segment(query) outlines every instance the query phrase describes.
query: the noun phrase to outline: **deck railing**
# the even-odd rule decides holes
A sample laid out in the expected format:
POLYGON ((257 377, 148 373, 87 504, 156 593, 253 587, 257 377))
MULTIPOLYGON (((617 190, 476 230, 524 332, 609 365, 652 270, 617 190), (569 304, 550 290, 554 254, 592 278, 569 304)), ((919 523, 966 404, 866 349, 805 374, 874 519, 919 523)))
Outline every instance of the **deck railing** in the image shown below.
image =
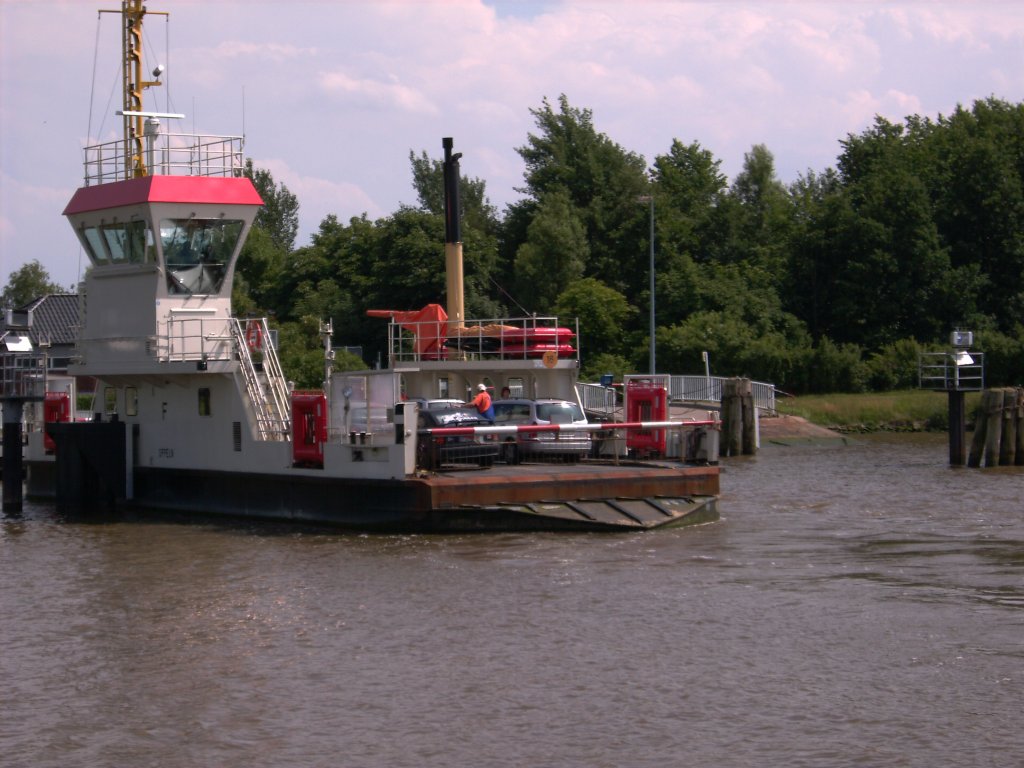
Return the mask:
POLYGON ((447 360, 534 359, 553 354, 558 360, 578 360, 578 324, 576 320, 560 322, 557 316, 538 316, 470 319, 461 324, 445 319, 403 319, 402 315, 407 313, 395 312, 389 325, 389 350, 392 368, 396 363, 447 360))
MULTIPOLYGON (((181 133, 160 133, 154 137, 152 145, 144 152, 149 175, 220 177, 237 177, 242 175, 245 167, 243 154, 244 138, 237 136, 209 135, 181 133)), ((126 144, 123 139, 85 147, 84 175, 86 186, 125 180, 132 177, 125 155, 126 144)))
MULTIPOLYGON (((723 377, 673 375, 669 377, 669 403, 675 405, 711 406, 721 402, 723 377)), ((577 387, 584 409, 590 413, 614 416, 621 412, 622 407, 621 388, 581 383, 577 387)), ((773 384, 761 382, 751 382, 755 406, 764 414, 776 414, 776 390, 773 384)))

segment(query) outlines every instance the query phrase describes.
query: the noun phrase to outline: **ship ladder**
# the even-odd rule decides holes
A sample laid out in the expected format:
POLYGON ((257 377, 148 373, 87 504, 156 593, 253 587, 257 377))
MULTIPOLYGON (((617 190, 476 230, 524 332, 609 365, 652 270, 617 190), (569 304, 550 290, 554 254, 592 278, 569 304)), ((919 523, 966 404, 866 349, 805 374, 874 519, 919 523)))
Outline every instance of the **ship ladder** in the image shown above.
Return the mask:
POLYGON ((260 440, 285 441, 290 439, 291 432, 289 398, 289 389, 273 344, 269 343, 270 335, 264 318, 250 318, 243 323, 234 318, 233 331, 235 347, 238 351, 239 368, 247 394, 255 415, 258 436, 260 440), (262 370, 257 370, 254 355, 258 351, 261 356, 262 370), (258 340, 259 346, 254 345, 254 340, 258 340))

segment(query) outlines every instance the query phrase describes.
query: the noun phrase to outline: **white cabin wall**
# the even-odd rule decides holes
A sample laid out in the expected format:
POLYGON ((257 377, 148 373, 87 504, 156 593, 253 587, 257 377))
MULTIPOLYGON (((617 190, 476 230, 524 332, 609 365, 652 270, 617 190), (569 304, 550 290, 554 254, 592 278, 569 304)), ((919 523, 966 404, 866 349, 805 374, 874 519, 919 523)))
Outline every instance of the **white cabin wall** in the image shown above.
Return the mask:
POLYGON ((80 321, 82 326, 78 343, 78 351, 82 365, 95 370, 116 371, 119 364, 130 363, 134 364, 147 357, 147 343, 151 343, 156 333, 156 322, 154 302, 159 275, 155 265, 132 265, 125 274, 113 268, 92 271, 87 277, 80 321))
MULTIPOLYGON (((125 386, 118 387, 119 418, 131 424, 139 424, 136 454, 139 466, 205 469, 238 471, 257 468, 254 454, 263 452, 257 449, 232 376, 216 374, 175 375, 161 380, 148 379, 137 386, 138 412, 135 416, 124 414, 125 386), (209 415, 199 413, 199 391, 202 387, 210 390, 209 415), (234 422, 241 424, 237 451, 235 441, 234 422)), ((263 460, 268 470, 290 463, 290 443, 278 442, 263 460)), ((101 382, 101 398, 106 384, 101 382)))

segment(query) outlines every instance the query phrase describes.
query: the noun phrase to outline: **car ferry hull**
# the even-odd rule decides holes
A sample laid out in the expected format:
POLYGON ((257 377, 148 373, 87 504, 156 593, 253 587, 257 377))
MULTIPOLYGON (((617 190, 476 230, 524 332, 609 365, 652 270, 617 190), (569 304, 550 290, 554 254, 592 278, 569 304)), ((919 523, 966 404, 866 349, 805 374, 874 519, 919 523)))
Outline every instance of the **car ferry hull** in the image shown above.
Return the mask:
MULTIPOLYGON (((426 426, 416 403, 436 398, 466 399, 479 389, 509 390, 524 398, 578 400, 578 326, 543 317, 469 319, 464 312, 458 194, 459 169, 451 138, 444 139, 447 311, 432 303, 420 310, 367 310, 368 315, 388 319, 388 367, 359 371, 334 371, 334 324, 320 322, 325 371, 321 389, 297 391, 280 365, 274 331, 264 318, 237 318, 231 310, 237 260, 263 200, 246 174, 242 137, 165 133, 159 120, 182 117, 143 110, 143 90, 160 84, 142 77, 141 51, 134 48, 147 12, 141 0, 122 0, 125 79, 124 139, 85 148, 85 180, 63 211, 92 265, 81 287, 75 355, 68 374, 95 379, 97 398, 92 422, 47 422, 45 434, 30 434, 26 454, 29 495, 52 495, 64 509, 134 509, 293 521, 367 530, 641 530, 709 518, 718 489, 718 467, 685 467, 682 461, 629 463, 624 424, 493 425, 480 443, 519 439, 518 429, 539 433, 522 437, 569 445, 579 428, 617 434, 586 464, 498 466, 472 471, 421 459, 453 437, 462 443, 476 441, 426 426)), ((633 427, 653 434, 700 427, 653 421, 633 427)))
POLYGON ((593 461, 570 466, 533 464, 494 467, 486 470, 463 467, 393 479, 325 477, 315 469, 296 468, 284 473, 128 467, 133 452, 126 439, 128 425, 117 422, 52 425, 48 426, 60 459, 30 464, 29 495, 54 497, 62 511, 111 513, 123 510, 180 513, 325 525, 355 530, 425 532, 487 532, 517 530, 631 531, 708 522, 717 519, 718 468, 648 463, 593 461))

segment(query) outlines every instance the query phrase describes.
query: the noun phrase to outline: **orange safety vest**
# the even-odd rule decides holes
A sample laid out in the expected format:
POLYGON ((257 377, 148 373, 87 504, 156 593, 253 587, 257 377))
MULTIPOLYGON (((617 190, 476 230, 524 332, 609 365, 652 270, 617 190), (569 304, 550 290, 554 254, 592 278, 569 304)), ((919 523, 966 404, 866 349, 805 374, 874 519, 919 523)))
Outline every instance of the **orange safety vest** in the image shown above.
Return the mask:
POLYGON ((482 391, 473 399, 472 403, 482 415, 484 413, 491 407, 491 398, 488 392, 482 391))

